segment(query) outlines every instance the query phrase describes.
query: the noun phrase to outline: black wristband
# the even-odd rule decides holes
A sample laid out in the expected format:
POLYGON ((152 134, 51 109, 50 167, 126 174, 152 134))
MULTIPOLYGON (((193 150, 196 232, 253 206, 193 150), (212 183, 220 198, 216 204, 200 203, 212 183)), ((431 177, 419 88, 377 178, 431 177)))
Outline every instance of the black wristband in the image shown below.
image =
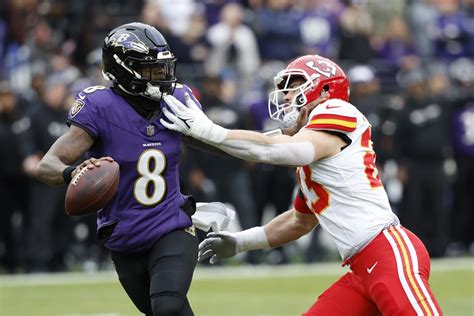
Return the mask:
POLYGON ((63 177, 65 183, 68 184, 71 182, 72 178, 72 173, 76 168, 78 166, 69 166, 65 168, 62 173, 63 177))

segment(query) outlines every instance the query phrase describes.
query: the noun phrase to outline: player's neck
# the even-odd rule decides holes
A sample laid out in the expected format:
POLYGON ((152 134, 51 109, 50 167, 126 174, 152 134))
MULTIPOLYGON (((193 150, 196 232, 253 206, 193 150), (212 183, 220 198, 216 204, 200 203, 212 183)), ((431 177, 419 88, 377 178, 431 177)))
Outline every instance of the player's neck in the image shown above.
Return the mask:
POLYGON ((120 89, 113 87, 113 91, 117 94, 124 98, 129 105, 142 117, 148 119, 151 115, 156 110, 160 108, 159 102, 140 96, 136 96, 129 94, 125 92, 120 89))

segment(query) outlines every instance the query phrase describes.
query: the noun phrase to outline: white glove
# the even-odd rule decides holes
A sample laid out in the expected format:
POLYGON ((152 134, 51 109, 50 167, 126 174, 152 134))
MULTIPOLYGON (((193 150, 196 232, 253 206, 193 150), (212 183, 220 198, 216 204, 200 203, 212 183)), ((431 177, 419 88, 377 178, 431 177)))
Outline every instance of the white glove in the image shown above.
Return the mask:
POLYGON ((177 131, 207 143, 221 144, 225 139, 227 134, 227 129, 213 123, 202 111, 191 98, 187 92, 184 95, 186 106, 181 102, 171 95, 164 96, 164 100, 167 104, 171 111, 166 108, 163 108, 163 113, 171 123, 168 122, 163 119, 159 119, 162 125, 171 130, 177 131))
POLYGON ((206 239, 201 242, 199 246, 198 256, 198 260, 200 263, 211 256, 210 263, 213 264, 217 262, 219 258, 226 258, 234 256, 238 253, 237 244, 237 239, 233 233, 225 231, 217 233, 212 232, 207 235, 206 239))

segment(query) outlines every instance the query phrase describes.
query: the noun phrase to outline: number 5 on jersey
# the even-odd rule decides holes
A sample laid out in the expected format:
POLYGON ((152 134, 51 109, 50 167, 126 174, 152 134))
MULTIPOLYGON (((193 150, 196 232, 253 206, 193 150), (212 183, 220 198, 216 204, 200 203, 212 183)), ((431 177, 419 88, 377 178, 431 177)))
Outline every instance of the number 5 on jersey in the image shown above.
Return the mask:
POLYGON ((147 206, 151 206, 161 202, 166 192, 166 182, 162 174, 164 172, 166 165, 166 158, 162 151, 155 149, 150 149, 143 152, 138 159, 137 168, 138 173, 140 176, 135 182, 133 191, 136 200, 141 204, 147 206))

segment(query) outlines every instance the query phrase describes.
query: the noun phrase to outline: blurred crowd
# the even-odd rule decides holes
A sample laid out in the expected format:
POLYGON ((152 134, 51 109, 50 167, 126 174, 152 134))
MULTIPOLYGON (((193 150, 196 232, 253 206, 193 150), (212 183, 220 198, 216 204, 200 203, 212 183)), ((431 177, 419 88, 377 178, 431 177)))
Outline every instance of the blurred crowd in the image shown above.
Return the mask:
MULTIPOLYGON (((178 61, 178 79, 191 87, 211 119, 225 127, 258 130, 267 130, 277 127, 267 116, 267 96, 273 85, 273 77, 288 61, 305 54, 319 54, 339 62, 351 81, 351 102, 363 112, 372 125, 378 167, 394 210, 405 225, 423 239, 432 257, 473 255, 474 175, 474 0, 228 0, 81 0, 3 0, 0 13, 0 272, 28 272, 107 268, 107 255, 95 238, 95 217, 70 218, 64 212, 65 187, 49 187, 35 180, 34 171, 37 163, 54 141, 66 131, 67 112, 78 92, 91 85, 108 85, 101 73, 101 44, 108 31, 125 22, 140 21, 153 25, 163 33, 178 61)), ((245 230, 290 207, 295 187, 294 170, 224 158, 186 148, 181 162, 181 183, 183 193, 194 195, 198 201, 221 201, 236 209, 240 226, 245 230)), ((252 252, 241 261, 253 264, 272 263, 311 262, 337 258, 316 231, 300 249, 278 249, 264 253, 252 252)))

